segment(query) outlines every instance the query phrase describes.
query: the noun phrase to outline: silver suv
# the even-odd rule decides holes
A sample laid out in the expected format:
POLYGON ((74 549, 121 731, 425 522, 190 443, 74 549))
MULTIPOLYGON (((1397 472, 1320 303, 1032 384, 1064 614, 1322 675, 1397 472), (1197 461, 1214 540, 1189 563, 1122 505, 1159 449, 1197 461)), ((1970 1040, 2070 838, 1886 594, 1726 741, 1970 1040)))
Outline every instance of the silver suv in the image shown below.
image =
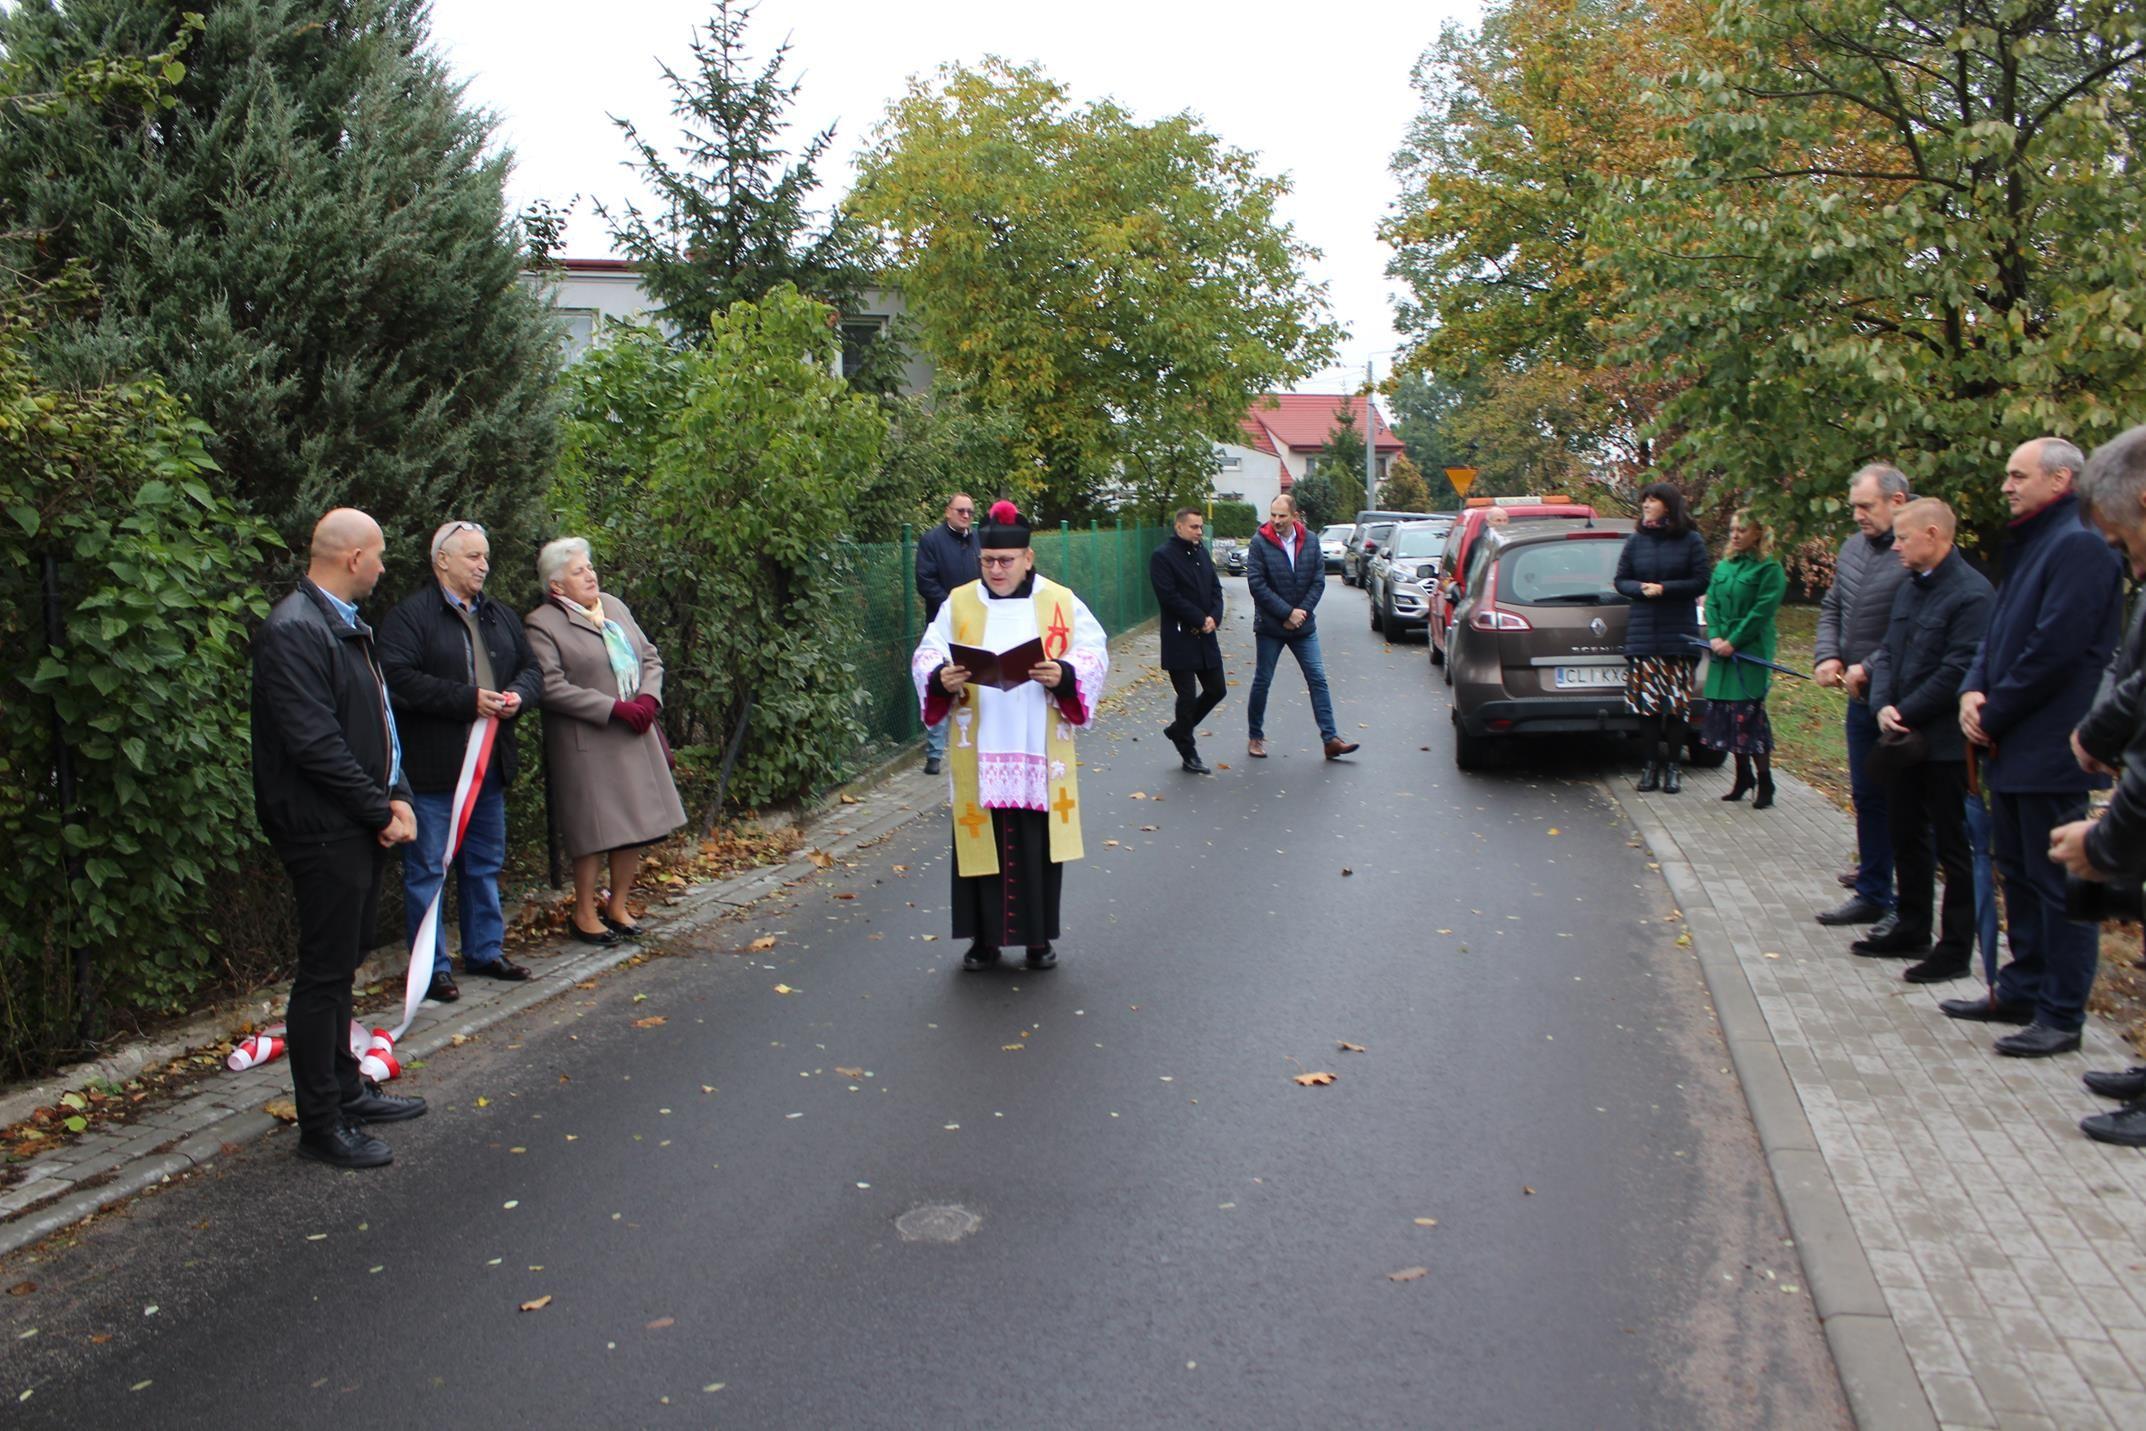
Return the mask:
POLYGON ((1366 588, 1369 601, 1371 629, 1394 637, 1414 628, 1428 629, 1430 584, 1437 579, 1439 562, 1451 520, 1434 519, 1396 525, 1384 549, 1375 555, 1370 565, 1366 588))

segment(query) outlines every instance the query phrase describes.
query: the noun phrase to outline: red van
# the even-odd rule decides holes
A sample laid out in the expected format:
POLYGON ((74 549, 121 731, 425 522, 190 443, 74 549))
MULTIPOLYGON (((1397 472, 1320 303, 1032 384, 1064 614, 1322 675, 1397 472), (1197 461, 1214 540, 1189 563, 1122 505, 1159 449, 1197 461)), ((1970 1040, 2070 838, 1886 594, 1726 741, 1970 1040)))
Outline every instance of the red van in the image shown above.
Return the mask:
POLYGON ((1429 594, 1428 643, 1431 664, 1445 664, 1455 609, 1460 601, 1469 557, 1493 510, 1503 512, 1507 522, 1560 518, 1594 519, 1598 514, 1590 504, 1575 503, 1554 495, 1538 497, 1472 499, 1448 533, 1444 554, 1438 562, 1438 577, 1429 594))

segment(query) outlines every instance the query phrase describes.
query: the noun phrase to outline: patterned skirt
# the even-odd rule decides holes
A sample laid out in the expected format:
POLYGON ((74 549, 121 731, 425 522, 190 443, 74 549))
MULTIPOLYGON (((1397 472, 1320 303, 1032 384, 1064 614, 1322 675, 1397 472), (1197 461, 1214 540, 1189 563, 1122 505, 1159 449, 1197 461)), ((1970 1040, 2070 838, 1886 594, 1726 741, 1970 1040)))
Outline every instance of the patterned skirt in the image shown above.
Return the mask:
POLYGON ((1625 689, 1625 704, 1633 713, 1645 716, 1671 716, 1687 720, 1692 698, 1697 659, 1693 657, 1652 655, 1629 657, 1625 689))
POLYGON ((1775 747, 1764 699, 1737 701, 1713 700, 1704 719, 1700 739, 1707 747, 1738 755, 1770 755, 1775 747))

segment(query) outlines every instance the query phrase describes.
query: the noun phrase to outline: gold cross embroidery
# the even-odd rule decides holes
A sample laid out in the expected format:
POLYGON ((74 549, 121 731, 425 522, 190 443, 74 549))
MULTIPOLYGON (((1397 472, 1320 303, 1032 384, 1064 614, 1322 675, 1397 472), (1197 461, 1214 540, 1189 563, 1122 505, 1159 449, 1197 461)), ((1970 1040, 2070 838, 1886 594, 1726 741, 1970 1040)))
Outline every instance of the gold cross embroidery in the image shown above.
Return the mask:
POLYGON ((1061 789, 1057 800, 1052 807, 1061 817, 1062 822, 1069 824, 1071 814, 1077 804, 1072 798, 1069 791, 1061 789))
POLYGON ((966 808, 966 813, 957 821, 968 833, 971 839, 977 838, 987 819, 972 802, 966 808))

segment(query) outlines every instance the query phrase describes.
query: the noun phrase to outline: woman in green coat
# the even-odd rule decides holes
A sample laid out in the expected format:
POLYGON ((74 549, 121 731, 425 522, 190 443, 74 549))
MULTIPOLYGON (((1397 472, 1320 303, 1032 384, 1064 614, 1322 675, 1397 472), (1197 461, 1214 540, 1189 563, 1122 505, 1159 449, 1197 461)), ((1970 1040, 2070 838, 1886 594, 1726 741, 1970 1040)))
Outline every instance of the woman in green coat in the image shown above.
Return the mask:
POLYGON ((1737 801, 1756 784, 1755 810, 1771 807, 1775 790, 1769 763, 1774 742, 1764 704, 1772 672, 1764 665, 1733 659, 1736 652, 1771 661, 1777 646, 1775 618, 1787 588, 1783 565, 1771 555, 1772 535, 1747 509, 1734 513, 1725 558, 1714 566, 1705 599, 1707 632, 1712 653, 1703 693, 1710 703, 1700 735, 1704 745, 1735 755, 1735 782, 1723 800, 1737 801))

